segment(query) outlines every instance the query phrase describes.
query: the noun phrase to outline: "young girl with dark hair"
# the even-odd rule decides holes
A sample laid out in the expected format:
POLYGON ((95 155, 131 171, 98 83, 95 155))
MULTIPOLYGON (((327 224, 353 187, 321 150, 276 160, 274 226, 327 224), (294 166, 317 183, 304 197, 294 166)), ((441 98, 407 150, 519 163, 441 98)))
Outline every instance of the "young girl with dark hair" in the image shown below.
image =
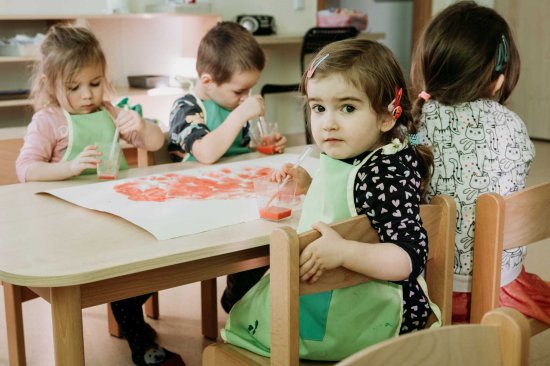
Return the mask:
MULTIPOLYGON (((430 186, 430 194, 448 194, 455 198, 457 205, 457 217, 455 250, 453 316, 455 322, 468 321, 472 272, 475 210, 475 204, 479 195, 490 192, 508 195, 525 187, 527 174, 535 153, 524 124, 518 115, 503 106, 519 79, 520 59, 512 33, 506 21, 494 10, 469 1, 461 1, 446 8, 432 20, 419 41, 413 60, 412 81, 419 94, 413 112, 415 120, 422 122, 425 143, 434 147, 434 172, 430 186)), ((536 276, 526 273, 523 267, 525 247, 503 251, 500 301, 502 306, 514 307, 525 314, 550 324, 550 286, 536 276)))

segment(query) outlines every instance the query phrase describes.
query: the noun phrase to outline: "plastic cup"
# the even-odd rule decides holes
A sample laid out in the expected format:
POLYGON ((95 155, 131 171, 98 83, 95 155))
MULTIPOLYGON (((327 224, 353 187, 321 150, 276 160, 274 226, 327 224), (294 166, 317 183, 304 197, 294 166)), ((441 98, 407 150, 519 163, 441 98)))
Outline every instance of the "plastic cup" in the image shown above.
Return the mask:
POLYGON ((269 177, 255 179, 253 182, 260 218, 274 221, 278 221, 290 217, 292 213, 292 209, 296 204, 296 198, 295 194, 296 186, 295 182, 291 180, 283 185, 270 181, 269 177))
POLYGON ((250 126, 249 132, 253 143, 256 147, 257 151, 264 154, 276 154, 275 147, 275 135, 278 131, 278 124, 275 122, 263 122, 263 123, 258 120, 250 126))
POLYGON ((116 179, 118 174, 120 162, 121 152, 121 147, 120 143, 103 142, 101 143, 95 143, 99 152, 101 152, 101 157, 100 155, 101 162, 97 164, 97 175, 99 179, 116 179))

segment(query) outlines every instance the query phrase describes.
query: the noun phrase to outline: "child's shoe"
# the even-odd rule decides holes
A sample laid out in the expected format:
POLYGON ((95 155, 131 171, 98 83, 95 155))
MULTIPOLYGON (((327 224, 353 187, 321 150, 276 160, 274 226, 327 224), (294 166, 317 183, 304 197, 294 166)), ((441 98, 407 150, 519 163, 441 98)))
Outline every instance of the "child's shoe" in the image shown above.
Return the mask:
POLYGON ((140 355, 132 354, 132 359, 134 363, 138 366, 185 366, 185 362, 183 360, 180 355, 169 351, 157 345, 155 345, 146 351, 144 355, 140 355))

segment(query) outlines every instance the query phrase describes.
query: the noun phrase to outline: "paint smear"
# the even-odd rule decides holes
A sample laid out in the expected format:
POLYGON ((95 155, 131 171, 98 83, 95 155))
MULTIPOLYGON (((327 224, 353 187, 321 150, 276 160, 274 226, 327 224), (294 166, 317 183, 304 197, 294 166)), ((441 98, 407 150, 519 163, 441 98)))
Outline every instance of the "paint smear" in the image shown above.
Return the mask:
POLYGON ((213 171, 200 175, 187 175, 170 173, 139 178, 116 185, 112 188, 118 193, 127 196, 128 200, 137 201, 161 202, 173 199, 200 200, 209 199, 228 200, 242 198, 254 197, 253 179, 271 175, 273 169, 268 167, 245 167, 236 171, 226 168, 213 171))

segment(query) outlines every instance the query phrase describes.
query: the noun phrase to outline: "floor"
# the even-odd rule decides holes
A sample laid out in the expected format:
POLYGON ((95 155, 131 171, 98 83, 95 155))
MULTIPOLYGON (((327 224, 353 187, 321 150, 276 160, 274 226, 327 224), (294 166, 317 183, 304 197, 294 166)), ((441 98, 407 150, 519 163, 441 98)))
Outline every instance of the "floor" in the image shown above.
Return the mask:
MULTIPOLYGON (((188 366, 199 366, 201 362, 201 353, 204 346, 211 342, 201 337, 200 320, 200 284, 193 284, 160 292, 160 309, 161 319, 149 321, 159 334, 159 343, 165 347, 182 355, 188 366)), ((86 364, 92 366, 132 366, 129 350, 125 341, 108 336, 106 306, 102 305, 83 310, 84 326, 84 336, 86 355, 86 364)), ((39 298, 24 304, 25 334, 27 353, 27 364, 31 366, 36 365, 45 366, 54 365, 53 353, 51 319, 49 304, 39 298)), ((550 180, 550 169, 545 158, 550 157, 550 142, 536 141, 537 158, 532 169, 528 184, 533 185, 550 180)), ((550 330, 531 338, 530 366, 539 366, 550 365, 550 330)), ((543 243, 531 246, 526 265, 529 271, 540 273, 546 280, 550 280, 550 269, 548 262, 550 247, 543 248, 543 243)), ((8 365, 7 346, 4 317, 0 315, 0 366, 8 365)), ((218 311, 220 328, 227 317, 220 307, 218 311)), ((218 292, 223 291, 225 278, 218 278, 218 292)), ((0 292, 0 314, 3 314, 3 296, 0 292)))

